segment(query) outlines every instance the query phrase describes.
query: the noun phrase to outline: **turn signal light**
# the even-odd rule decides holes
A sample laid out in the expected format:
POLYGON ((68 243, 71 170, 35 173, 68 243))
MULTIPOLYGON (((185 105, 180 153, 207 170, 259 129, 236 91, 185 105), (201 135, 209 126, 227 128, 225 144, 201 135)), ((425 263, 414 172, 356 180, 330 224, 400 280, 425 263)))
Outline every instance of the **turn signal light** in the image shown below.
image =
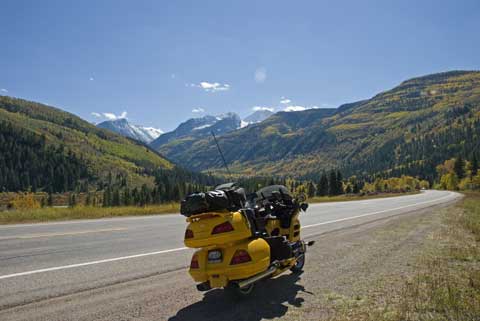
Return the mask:
POLYGON ((197 255, 193 255, 192 259, 191 260, 190 268, 193 269, 198 269, 199 267, 198 257, 197 255))
POLYGON ((230 265, 232 265, 244 263, 248 262, 252 260, 250 256, 246 250, 237 250, 231 260, 230 265))
POLYGON ((194 236, 194 234, 192 230, 188 229, 186 229, 185 233, 185 237, 183 238, 188 239, 195 237, 194 236))
POLYGON ((230 222, 225 222, 223 223, 218 225, 214 227, 211 234, 216 234, 228 232, 235 230, 230 222))

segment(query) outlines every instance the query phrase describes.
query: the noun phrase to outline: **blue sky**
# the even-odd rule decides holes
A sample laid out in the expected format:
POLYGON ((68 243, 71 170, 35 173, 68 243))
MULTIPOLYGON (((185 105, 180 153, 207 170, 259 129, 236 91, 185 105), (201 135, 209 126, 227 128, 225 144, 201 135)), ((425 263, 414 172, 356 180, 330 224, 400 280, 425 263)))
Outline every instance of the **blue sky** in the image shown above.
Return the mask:
POLYGON ((456 69, 480 70, 480 1, 192 1, 43 1, 1 0, 0 5, 0 94, 13 96, 47 103, 74 113, 92 122, 103 119, 123 114, 134 123, 170 130, 188 118, 203 114, 192 110, 213 114, 234 111, 245 117, 256 106, 280 109, 287 108, 337 106, 341 104, 367 98, 414 76, 456 69))

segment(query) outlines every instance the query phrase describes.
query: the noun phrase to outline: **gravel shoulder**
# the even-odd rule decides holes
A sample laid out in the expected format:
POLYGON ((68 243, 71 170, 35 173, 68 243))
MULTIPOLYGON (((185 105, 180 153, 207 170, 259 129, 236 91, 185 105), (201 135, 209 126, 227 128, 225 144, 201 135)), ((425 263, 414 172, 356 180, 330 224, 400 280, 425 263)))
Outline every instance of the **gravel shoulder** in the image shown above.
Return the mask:
POLYGON ((300 275, 287 273, 276 278, 259 284, 255 297, 242 301, 234 301, 224 296, 223 291, 215 290, 204 294, 197 292, 192 281, 184 269, 161 274, 29 304, 0 311, 0 320, 199 320, 264 320, 279 318, 283 320, 316 320, 349 319, 357 306, 373 303, 383 306, 389 298, 385 295, 403 285, 405 278, 415 273, 415 262, 442 227, 441 207, 432 207, 427 209, 380 220, 312 237, 316 242, 315 246, 310 248, 304 273, 300 275))

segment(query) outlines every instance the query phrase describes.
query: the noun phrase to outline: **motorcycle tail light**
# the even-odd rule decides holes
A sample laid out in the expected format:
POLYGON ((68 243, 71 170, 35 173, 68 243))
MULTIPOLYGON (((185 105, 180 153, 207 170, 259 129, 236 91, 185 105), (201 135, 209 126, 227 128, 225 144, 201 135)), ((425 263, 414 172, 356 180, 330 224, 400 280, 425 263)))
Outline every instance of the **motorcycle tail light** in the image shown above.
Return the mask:
POLYGON ((194 236, 194 234, 192 230, 188 229, 186 229, 185 233, 185 237, 183 238, 188 239, 195 237, 194 236))
POLYGON ((198 256, 196 255, 194 255, 191 260, 190 268, 193 269, 198 269, 199 267, 198 256))
POLYGON ((230 222, 225 222, 223 223, 218 225, 214 227, 211 234, 216 234, 228 232, 235 230, 230 222))
POLYGON ((237 250, 231 260, 230 265, 234 265, 248 262, 252 260, 250 256, 246 250, 237 250))

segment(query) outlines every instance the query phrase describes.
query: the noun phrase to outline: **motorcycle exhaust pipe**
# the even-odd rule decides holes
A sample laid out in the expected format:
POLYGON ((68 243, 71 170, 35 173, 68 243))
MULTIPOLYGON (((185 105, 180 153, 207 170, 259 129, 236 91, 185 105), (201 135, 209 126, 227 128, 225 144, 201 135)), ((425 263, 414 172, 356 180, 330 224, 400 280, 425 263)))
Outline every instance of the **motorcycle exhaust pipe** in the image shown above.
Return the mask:
POLYGON ((277 269, 275 266, 271 266, 270 268, 265 271, 254 276, 250 278, 238 282, 238 286, 239 288, 243 288, 248 286, 260 280, 273 274, 277 269))

